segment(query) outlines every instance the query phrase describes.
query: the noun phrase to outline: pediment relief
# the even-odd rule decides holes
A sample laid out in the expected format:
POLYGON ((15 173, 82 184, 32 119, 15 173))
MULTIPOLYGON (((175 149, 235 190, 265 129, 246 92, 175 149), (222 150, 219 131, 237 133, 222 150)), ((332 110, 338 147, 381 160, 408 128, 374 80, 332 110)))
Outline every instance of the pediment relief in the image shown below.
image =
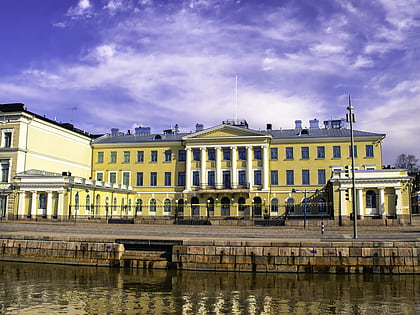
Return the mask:
POLYGON ((215 127, 203 130, 184 137, 183 136, 183 140, 194 140, 203 139, 203 140, 211 138, 224 138, 241 137, 245 138, 260 137, 264 137, 269 138, 272 136, 257 131, 229 125, 220 125, 215 127))

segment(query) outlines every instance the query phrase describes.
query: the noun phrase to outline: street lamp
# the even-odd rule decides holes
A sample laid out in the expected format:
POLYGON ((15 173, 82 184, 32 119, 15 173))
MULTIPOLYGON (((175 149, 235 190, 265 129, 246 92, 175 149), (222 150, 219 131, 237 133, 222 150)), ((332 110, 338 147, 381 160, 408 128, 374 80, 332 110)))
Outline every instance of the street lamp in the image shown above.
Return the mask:
POLYGON ((209 213, 210 201, 211 200, 207 199, 207 221, 209 221, 209 213))
POLYGON ((354 149, 354 143, 353 124, 355 121, 355 116, 353 112, 354 107, 351 104, 351 99, 349 94, 349 104, 347 108, 348 112, 346 116, 346 120, 350 123, 350 131, 351 145, 350 149, 352 166, 352 203, 353 217, 354 223, 353 221, 354 233, 354 239, 357 239, 358 235, 357 230, 357 219, 358 215, 356 206, 356 202, 355 179, 355 172, 354 149))

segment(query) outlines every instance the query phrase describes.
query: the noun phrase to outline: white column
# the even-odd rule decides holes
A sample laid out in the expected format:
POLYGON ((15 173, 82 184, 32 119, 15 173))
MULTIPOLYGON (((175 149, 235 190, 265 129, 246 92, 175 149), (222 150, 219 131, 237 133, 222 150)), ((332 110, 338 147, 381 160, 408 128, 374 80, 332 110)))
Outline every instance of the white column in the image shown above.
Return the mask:
MULTIPOLYGON (((384 187, 379 187, 379 204, 378 206, 380 216, 385 214, 385 200, 384 187)), ((389 211, 388 212, 389 214, 389 211)))
POLYGON ((269 168, 268 149, 268 145, 262 146, 262 150, 263 174, 263 190, 268 190, 269 188, 269 168))
POLYGON ((401 187, 395 187, 396 201, 396 213, 397 215, 401 215, 402 213, 402 202, 401 197, 402 199, 401 191, 401 187))
POLYGON ((47 218, 51 218, 52 216, 52 191, 48 191, 47 194, 47 203, 46 208, 47 206, 46 212, 47 218))
POLYGON ((231 180, 232 188, 237 188, 238 183, 238 179, 237 160, 237 148, 238 147, 235 146, 231 147, 231 180))
POLYGON ((19 196, 18 213, 18 217, 26 215, 25 214, 25 191, 19 191, 19 196))
POLYGON ((222 183, 222 179, 221 162, 221 147, 217 147, 215 148, 216 170, 216 189, 219 189, 223 187, 222 183))
POLYGON ((202 147, 201 150, 201 165, 200 184, 202 189, 205 189, 207 180, 206 179, 206 147, 202 147))
POLYGON ((366 215, 365 214, 365 210, 363 206, 363 190, 359 188, 356 189, 357 197, 357 209, 358 209, 357 213, 362 216, 366 215))
POLYGON ((345 194, 348 189, 340 188, 340 203, 341 215, 350 215, 350 212, 348 208, 347 209, 347 204, 345 196, 345 194))
POLYGON ((185 182, 185 190, 190 191, 191 189, 191 175, 192 177, 191 170, 191 155, 192 151, 191 148, 186 148, 186 163, 185 182))
POLYGON ((38 197, 37 192, 32 192, 31 209, 31 215, 34 215, 36 217, 38 213, 37 204, 38 206, 37 197, 38 197))
POLYGON ((62 191, 58 192, 58 198, 57 213, 58 219, 59 217, 62 221, 64 217, 64 202, 63 197, 64 195, 62 191))
POLYGON ((247 151, 247 181, 249 185, 249 188, 252 189, 253 185, 252 162, 252 146, 248 146, 246 147, 247 151))

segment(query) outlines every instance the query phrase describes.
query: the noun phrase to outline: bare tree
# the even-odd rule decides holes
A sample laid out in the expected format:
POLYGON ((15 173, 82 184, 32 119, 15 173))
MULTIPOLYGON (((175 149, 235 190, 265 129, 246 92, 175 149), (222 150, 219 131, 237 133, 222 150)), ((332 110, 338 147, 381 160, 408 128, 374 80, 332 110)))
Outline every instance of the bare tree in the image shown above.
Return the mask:
POLYGON ((397 158, 395 163, 395 167, 398 168, 403 169, 407 169, 409 173, 411 173, 418 172, 420 168, 419 167, 417 163, 418 163, 419 159, 418 159, 414 156, 415 155, 402 153, 397 158))

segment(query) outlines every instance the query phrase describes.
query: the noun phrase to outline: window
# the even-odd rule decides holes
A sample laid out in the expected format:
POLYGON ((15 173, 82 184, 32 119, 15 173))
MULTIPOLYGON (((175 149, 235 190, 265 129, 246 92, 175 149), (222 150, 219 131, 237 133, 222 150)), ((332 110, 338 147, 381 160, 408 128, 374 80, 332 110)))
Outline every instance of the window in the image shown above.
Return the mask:
POLYGON ((271 201, 271 212, 278 212, 279 207, 279 203, 277 198, 273 198, 271 201))
POLYGON ((5 183, 9 181, 9 167, 10 167, 9 163, 2 163, 1 166, 1 182, 5 183))
POLYGON ((295 202, 293 198, 288 198, 286 201, 286 214, 294 213, 295 209, 295 202))
POLYGON ((261 160, 261 148, 259 147, 255 147, 254 150, 254 160, 261 160))
POLYGON ((245 186, 247 185, 246 172, 245 170, 240 170, 238 173, 238 184, 241 186, 245 186))
POLYGON ((271 173, 271 185, 278 185, 278 171, 276 170, 272 170, 271 173))
POLYGON ((130 172, 123 172, 122 177, 122 181, 123 185, 129 186, 130 184, 130 172))
POLYGON ((169 199, 165 199, 164 202, 164 212, 166 213, 170 213, 171 211, 171 201, 169 199))
POLYGON ((193 160, 196 161, 200 161, 200 150, 198 149, 193 149, 193 160))
POLYGON ((171 186, 171 172, 165 172, 164 175, 164 185, 167 186, 171 186))
POLYGON ((224 216, 229 216, 230 214, 230 199, 227 197, 223 197, 221 200, 221 215, 224 216))
POLYGON ((165 162, 170 162, 172 159, 172 151, 170 150, 166 150, 165 153, 165 162))
POLYGON ((211 186, 215 186, 215 172, 213 171, 208 171, 208 185, 211 186))
POLYGON ((223 187, 226 188, 230 188, 231 184, 230 171, 223 171, 222 174, 222 179, 223 187))
POLYGON ((327 210, 326 203, 326 199, 323 198, 319 198, 318 201, 318 212, 321 213, 325 213, 327 210))
POLYGON ((87 214, 90 214, 91 206, 90 199, 90 195, 86 195, 85 203, 86 207, 85 210, 87 214))
POLYGON ((157 172, 151 172, 150 175, 150 186, 157 186, 157 172))
POLYGON ((309 170, 302 170, 302 185, 309 185, 310 183, 310 175, 309 170))
POLYGON ((110 172, 109 175, 109 182, 115 184, 116 182, 116 172, 110 172))
POLYGON ((309 160, 309 147, 302 147, 301 150, 301 159, 307 160, 308 158, 309 160))
POLYGON ((246 149, 244 148, 238 148, 238 159, 241 160, 246 160, 246 149))
POLYGON ((12 137, 12 132, 4 132, 4 147, 11 147, 12 137))
POLYGON ((325 157, 325 147, 323 146, 318 146, 317 149, 317 158, 320 159, 324 159, 325 157))
POLYGON ((370 190, 366 192, 366 208, 376 208, 376 193, 374 191, 370 190))
POLYGON ((136 202, 136 213, 141 213, 142 211, 142 199, 137 199, 136 202))
POLYGON ((198 186, 200 185, 199 180, 200 180, 199 171, 193 171, 193 186, 198 186))
POLYGON ((374 156, 374 154, 373 145, 366 145, 365 149, 366 151, 366 157, 371 158, 375 157, 374 156))
POLYGON ((116 151, 112 151, 111 153, 110 151, 110 163, 116 163, 117 159, 117 153, 116 151))
POLYGON ((143 186, 143 172, 137 172, 136 177, 136 185, 139 186, 143 186))
POLYGON ((254 173, 254 185, 260 185, 262 184, 261 171, 262 170, 255 170, 254 173))
POLYGON ((302 211, 307 213, 310 212, 311 212, 311 206, 310 199, 308 198, 304 198, 302 201, 302 211))
POLYGON ((215 149, 208 149, 208 160, 210 161, 214 161, 215 159, 215 149))
MULTIPOLYGON (((354 154, 354 158, 357 158, 357 147, 355 144, 353 148, 354 154)), ((351 146, 349 146, 349 155, 350 159, 352 157, 351 146)))
POLYGON ((158 158, 158 152, 156 150, 152 150, 154 151, 151 151, 151 162, 157 162, 158 158))
POLYGON ((178 153, 178 160, 181 161, 185 161, 186 159, 186 151, 184 150, 179 150, 178 153))
POLYGON ((178 172, 178 186, 185 186, 185 172, 178 172))
POLYGON ((286 185, 294 185, 294 171, 292 170, 287 170, 286 173, 286 185))
POLYGON ((230 149, 228 148, 224 148, 223 151, 223 160, 231 160, 230 151, 230 149))
POLYGON ((137 162, 144 162, 144 151, 137 151, 137 162))
POLYGON ((97 152, 97 163, 103 163, 104 161, 104 152, 97 152))
POLYGON ((294 159, 293 154, 293 147, 286 147, 286 160, 292 160, 294 159))
POLYGON ((325 169, 319 169, 318 172, 318 184, 323 185, 321 184, 326 184, 326 173, 325 169))
POLYGON ((339 146, 333 146, 333 158, 341 158, 341 147, 339 146))
POLYGON ((151 199, 149 203, 150 207, 149 208, 149 212, 151 213, 155 213, 156 211, 156 199, 151 199))
POLYGON ((103 172, 97 172, 96 175, 96 180, 99 181, 104 181, 104 176, 103 172))
POLYGON ((270 156, 271 160, 278 160, 278 149, 276 148, 271 148, 270 151, 270 156))
POLYGON ((128 151, 124 151, 123 158, 123 163, 130 163, 130 152, 128 151))

